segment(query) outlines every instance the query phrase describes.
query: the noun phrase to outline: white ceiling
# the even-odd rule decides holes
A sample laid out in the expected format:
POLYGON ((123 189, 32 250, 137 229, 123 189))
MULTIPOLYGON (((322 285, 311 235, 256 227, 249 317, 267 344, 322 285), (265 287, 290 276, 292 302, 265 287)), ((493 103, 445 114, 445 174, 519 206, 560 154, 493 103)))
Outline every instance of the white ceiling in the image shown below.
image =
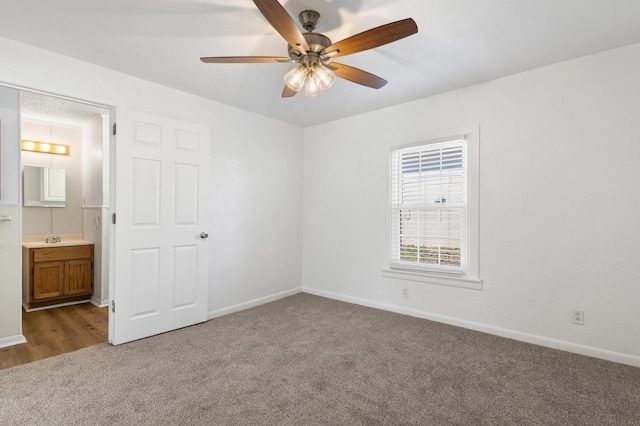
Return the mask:
POLYGON ((283 74, 293 66, 285 63, 251 64, 204 64, 198 59, 202 56, 286 56, 286 45, 250 0, 3 0, 0 12, 0 36, 39 47, 304 127, 370 111, 609 49, 640 42, 640 0, 288 0, 281 3, 297 22, 297 14, 304 9, 316 9, 322 16, 316 29, 336 42, 352 35, 389 22, 411 17, 418 23, 418 34, 376 49, 340 58, 340 62, 366 70, 389 81, 381 90, 374 90, 339 79, 330 90, 313 99, 301 95, 282 100, 283 74))
POLYGON ((81 126, 89 122, 102 114, 108 114, 110 110, 95 106, 64 99, 26 91, 21 91, 20 110, 22 119, 41 121, 53 121, 60 124, 64 124, 76 126, 81 126))

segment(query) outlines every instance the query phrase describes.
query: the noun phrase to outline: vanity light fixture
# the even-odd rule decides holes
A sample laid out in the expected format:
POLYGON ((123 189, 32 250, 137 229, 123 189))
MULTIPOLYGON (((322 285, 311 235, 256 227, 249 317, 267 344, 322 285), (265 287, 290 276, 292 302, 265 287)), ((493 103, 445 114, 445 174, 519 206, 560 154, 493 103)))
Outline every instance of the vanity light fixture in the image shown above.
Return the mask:
POLYGON ((47 143, 43 142, 32 141, 26 140, 21 140, 21 147, 22 151, 26 151, 44 153, 62 155, 69 155, 69 145, 47 143))

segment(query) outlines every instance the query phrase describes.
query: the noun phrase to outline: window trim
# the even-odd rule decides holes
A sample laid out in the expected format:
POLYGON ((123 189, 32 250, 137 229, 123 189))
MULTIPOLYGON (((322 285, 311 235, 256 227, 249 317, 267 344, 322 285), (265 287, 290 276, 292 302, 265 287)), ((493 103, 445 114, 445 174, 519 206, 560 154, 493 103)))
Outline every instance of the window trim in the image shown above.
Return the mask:
POLYGON ((381 270, 383 277, 411 281, 421 282, 431 284, 455 287, 479 290, 483 289, 483 283, 482 279, 463 276, 458 276, 454 275, 448 276, 444 274, 429 271, 413 270, 405 268, 389 267, 384 267, 381 270))
POLYGON ((479 185, 480 125, 475 125, 433 133, 421 141, 403 145, 390 147, 389 156, 389 171, 388 178, 389 204, 387 220, 387 224, 391 224, 391 211, 392 195, 391 182, 392 178, 391 164, 393 151, 401 149, 444 142, 457 139, 465 139, 467 143, 467 162, 468 190, 467 213, 467 233, 465 242, 467 246, 467 258, 466 271, 460 274, 418 267, 408 267, 392 263, 391 249, 393 228, 389 226, 387 253, 388 264, 382 268, 382 277, 423 282, 427 283, 482 290, 482 283, 479 273, 479 185))

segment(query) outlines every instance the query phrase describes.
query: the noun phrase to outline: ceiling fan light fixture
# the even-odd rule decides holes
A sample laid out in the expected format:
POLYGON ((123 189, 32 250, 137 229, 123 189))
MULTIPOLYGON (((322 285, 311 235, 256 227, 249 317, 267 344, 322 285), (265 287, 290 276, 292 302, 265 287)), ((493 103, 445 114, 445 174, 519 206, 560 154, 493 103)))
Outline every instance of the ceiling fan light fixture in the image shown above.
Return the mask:
POLYGON ((307 66, 300 64, 285 74, 284 77, 285 84, 291 89, 297 92, 300 91, 305 84, 305 80, 307 79, 307 66))

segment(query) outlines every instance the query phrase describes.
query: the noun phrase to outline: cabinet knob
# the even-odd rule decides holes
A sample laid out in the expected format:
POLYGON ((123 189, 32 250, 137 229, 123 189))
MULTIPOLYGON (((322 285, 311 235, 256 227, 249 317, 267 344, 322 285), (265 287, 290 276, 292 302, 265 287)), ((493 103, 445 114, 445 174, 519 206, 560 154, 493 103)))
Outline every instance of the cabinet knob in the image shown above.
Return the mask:
POLYGON ((200 238, 202 239, 206 239, 208 238, 208 234, 205 232, 201 232, 200 234, 200 238))

